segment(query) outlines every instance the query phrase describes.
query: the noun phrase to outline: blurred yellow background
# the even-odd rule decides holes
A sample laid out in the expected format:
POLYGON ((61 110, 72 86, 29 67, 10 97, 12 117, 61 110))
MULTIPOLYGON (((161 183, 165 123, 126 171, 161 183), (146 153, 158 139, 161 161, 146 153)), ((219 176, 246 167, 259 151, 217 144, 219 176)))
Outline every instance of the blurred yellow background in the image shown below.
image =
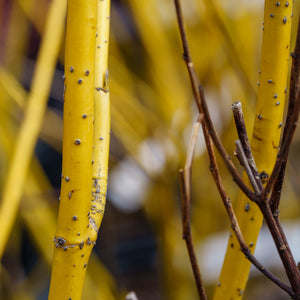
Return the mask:
MULTIPOLYGON (((83 299, 123 299, 128 291, 134 290, 139 299, 197 299, 197 294, 182 235, 179 196, 178 169, 184 165, 186 151, 196 114, 190 83, 183 59, 173 0, 113 0, 111 6, 111 31, 109 65, 111 100, 111 149, 107 207, 88 272, 83 299)), ((201 82, 204 87, 213 121, 229 153, 234 154, 234 142, 237 138, 230 107, 232 102, 239 99, 242 103, 249 134, 253 124, 260 57, 264 1, 208 0, 184 0, 182 4, 192 56, 201 82)), ((47 109, 23 192, 16 222, 1 262, 0 299, 47 299, 60 186, 62 131, 64 46, 63 41, 49 96, 47 109)), ((30 90, 40 44, 43 38, 45 21, 51 0, 7 0, 0 3, 0 186, 2 191, 30 90)), ((197 145, 192 178, 192 229, 203 278, 210 297, 216 284, 224 254, 230 225, 209 171, 209 164, 201 135, 197 145)), ((298 156, 300 141, 298 132, 292 147, 281 206, 281 218, 295 254, 296 262, 300 260, 300 243, 295 232, 300 227, 299 218, 300 197, 299 180, 300 167, 298 156)), ((244 299, 285 299, 283 294, 257 272, 253 272, 244 299)), ((263 229, 263 241, 258 243, 257 255, 272 270, 281 276, 279 257, 263 229), (263 243, 269 255, 259 246, 263 243)), ((220 161, 220 169, 229 196, 234 201, 238 190, 220 161)), ((299 14, 300 4, 295 2, 291 49, 294 47, 296 23, 299 14)))

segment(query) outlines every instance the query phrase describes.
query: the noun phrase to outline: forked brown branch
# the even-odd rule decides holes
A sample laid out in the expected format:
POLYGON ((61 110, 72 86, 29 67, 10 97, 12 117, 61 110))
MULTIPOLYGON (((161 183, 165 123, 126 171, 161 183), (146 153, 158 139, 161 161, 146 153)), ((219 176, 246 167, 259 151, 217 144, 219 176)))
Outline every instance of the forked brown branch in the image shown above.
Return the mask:
POLYGON ((289 103, 286 122, 280 147, 276 162, 269 180, 265 188, 262 193, 262 201, 260 205, 261 210, 272 235, 288 277, 290 281, 297 298, 294 299, 300 299, 300 273, 292 254, 285 235, 278 218, 279 211, 278 208, 279 206, 287 159, 290 147, 298 123, 300 108, 300 17, 298 23, 298 27, 296 43, 294 53, 292 54, 293 60, 292 64, 289 103), (271 190, 272 191, 271 198, 267 198, 271 190))
MULTIPOLYGON (((202 128, 207 149, 210 161, 210 169, 230 220, 232 229, 236 236, 242 251, 250 262, 266 276, 286 292, 294 299, 300 299, 300 274, 289 247, 284 233, 279 221, 277 211, 279 203, 285 168, 286 161, 291 143, 298 121, 300 106, 300 26, 299 24, 296 46, 293 55, 293 62, 289 109, 283 137, 276 163, 270 178, 265 188, 264 188, 253 158, 245 126, 241 107, 234 102, 233 109, 237 129, 239 137, 237 144, 237 150, 239 158, 247 173, 255 192, 254 192, 245 184, 222 143, 211 119, 207 105, 203 88, 196 73, 189 49, 186 33, 184 27, 181 5, 179 0, 174 0, 179 28, 184 52, 183 57, 187 66, 195 99, 201 119, 202 128), (256 203, 259 207, 269 228, 285 269, 287 275, 292 286, 289 287, 263 267, 252 254, 243 237, 230 201, 223 186, 216 160, 213 147, 213 143, 220 154, 233 179, 248 198, 256 203), (268 197, 273 188, 273 192, 270 198, 268 197)), ((180 177, 181 196, 183 216, 182 220, 184 236, 186 240, 189 253, 196 282, 200 279, 198 290, 200 291, 200 299, 204 295, 199 268, 196 261, 190 230, 190 190, 191 172, 194 149, 196 141, 199 124, 196 124, 188 152, 185 168, 179 171, 180 177)))
MULTIPOLYGON (((264 196, 261 196, 259 200, 256 203, 259 207, 263 215, 277 248, 288 277, 295 292, 299 288, 300 274, 295 262, 284 232, 279 221, 277 209, 279 204, 280 196, 275 192, 271 193, 277 199, 270 199, 270 202, 266 202, 264 196)), ((235 102, 233 105, 233 112, 236 123, 237 131, 240 139, 236 142, 237 148, 236 150, 240 161, 243 166, 254 189, 256 194, 260 194, 263 189, 262 183, 259 177, 251 151, 245 127, 240 103, 235 102), (256 185, 255 178, 259 179, 258 183, 260 188, 256 185)))
POLYGON ((207 149, 210 161, 210 170, 212 174, 222 200, 225 207, 231 223, 231 227, 239 243, 241 250, 244 254, 247 259, 260 271, 267 277, 282 289, 286 291, 290 296, 293 296, 293 290, 285 284, 268 270, 259 262, 251 252, 244 239, 243 235, 241 231, 235 214, 231 204, 230 198, 228 198, 227 194, 223 185, 219 170, 218 169, 217 163, 212 144, 210 139, 205 142, 208 146, 207 149))
MULTIPOLYGON (((202 280, 194 249, 190 226, 191 221, 190 214, 190 191, 189 191, 191 184, 191 179, 192 165, 199 128, 199 117, 194 125, 192 136, 189 145, 187 153, 187 157, 184 169, 179 169, 180 192, 182 212, 182 217, 183 237, 186 243, 190 260, 200 300, 206 299, 205 289, 202 280)), ((212 174, 231 223, 231 227, 236 236, 242 251, 247 259, 260 271, 267 277, 292 297, 294 295, 293 290, 274 275, 259 262, 251 252, 244 239, 230 200, 227 196, 218 168, 211 138, 207 135, 205 135, 207 149, 210 161, 210 170, 212 174)))
MULTIPOLYGON (((294 291, 297 291, 299 285, 300 275, 292 254, 284 232, 279 221, 277 210, 280 198, 277 193, 273 192, 272 194, 276 199, 271 198, 270 202, 266 202, 263 196, 256 203, 259 207, 263 215, 272 236, 285 269, 294 291), (272 208, 272 203, 274 207, 272 208)), ((261 191, 263 190, 263 186, 255 165, 250 146, 246 130, 244 123, 241 105, 239 102, 234 102, 232 106, 238 134, 240 139, 236 141, 238 157, 245 170, 252 185, 256 193, 260 195, 261 191), (255 179, 258 179, 259 189, 256 184, 255 179)))
POLYGON ((210 116, 208 109, 204 92, 194 67, 189 48, 186 32, 184 26, 182 11, 181 6, 179 0, 174 0, 176 11, 177 18, 184 52, 183 57, 186 63, 189 74, 193 92, 199 113, 200 115, 204 113, 204 122, 202 124, 204 135, 210 135, 227 168, 235 181, 239 187, 251 200, 256 201, 257 199, 255 194, 243 181, 240 175, 232 161, 230 156, 227 152, 220 139, 216 131, 210 116))

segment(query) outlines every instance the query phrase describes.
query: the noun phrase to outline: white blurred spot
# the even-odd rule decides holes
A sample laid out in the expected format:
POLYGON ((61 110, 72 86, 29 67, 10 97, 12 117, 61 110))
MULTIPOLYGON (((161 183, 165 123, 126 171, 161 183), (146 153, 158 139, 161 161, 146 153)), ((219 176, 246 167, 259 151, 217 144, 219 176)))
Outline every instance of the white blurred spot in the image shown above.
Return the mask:
POLYGON ((112 203, 118 208, 124 211, 130 212, 137 210, 142 206, 144 201, 144 197, 147 192, 149 181, 147 176, 141 169, 133 159, 127 158, 120 162, 119 165, 112 170, 109 175, 109 196, 112 203))
POLYGON ((156 175, 162 172, 164 168, 166 161, 166 155, 164 150, 163 145, 154 139, 145 139, 141 144, 139 148, 138 154, 138 158, 140 162, 148 173, 151 175, 156 175))

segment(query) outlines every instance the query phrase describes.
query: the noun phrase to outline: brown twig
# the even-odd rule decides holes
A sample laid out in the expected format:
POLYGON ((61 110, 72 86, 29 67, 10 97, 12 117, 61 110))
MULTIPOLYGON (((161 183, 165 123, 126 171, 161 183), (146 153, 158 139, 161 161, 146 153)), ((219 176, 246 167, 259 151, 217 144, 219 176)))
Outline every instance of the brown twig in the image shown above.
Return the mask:
POLYGON ((258 195, 260 194, 260 190, 258 186, 255 178, 251 169, 250 165, 243 148, 242 144, 240 140, 236 140, 235 142, 236 146, 236 150, 238 158, 241 164, 244 168, 247 174, 251 184, 257 196, 258 195))
POLYGON ((237 220, 236 216, 232 207, 231 202, 227 195, 221 179, 216 160, 214 152, 210 138, 206 142, 207 146, 208 145, 207 149, 210 161, 210 170, 212 174, 222 200, 225 207, 231 223, 231 227, 239 243, 241 250, 244 254, 247 259, 261 272, 278 286, 285 291, 291 296, 294 296, 293 290, 274 275, 261 264, 255 257, 251 252, 244 239, 237 220))
MULTIPOLYGON (((293 112, 295 108, 297 95, 297 91, 299 91, 300 81, 299 83, 300 78, 299 73, 300 65, 299 67, 300 53, 300 19, 299 17, 298 26, 297 38, 296 42, 295 51, 292 56, 293 60, 291 74, 291 79, 289 97, 288 109, 287 114, 286 121, 282 138, 281 144, 285 143, 289 131, 291 127, 291 123, 293 112)), ((284 179, 286 166, 287 162, 287 157, 285 157, 282 163, 281 168, 274 183, 274 186, 271 198, 272 202, 271 206, 275 211, 278 208, 281 194, 282 187, 284 179)))
POLYGON ((268 195, 271 191, 277 179, 285 160, 287 159, 288 154, 292 140, 298 123, 300 108, 300 94, 299 89, 296 96, 296 101, 293 113, 290 117, 291 119, 291 123, 290 127, 287 132, 286 136, 287 136, 283 143, 282 144, 274 167, 270 177, 266 186, 262 193, 263 200, 264 199, 266 199, 268 195))
POLYGON ((274 241, 285 270, 291 284, 294 294, 294 299, 300 300, 300 273, 298 268, 287 243, 286 238, 282 237, 283 232, 279 229, 270 209, 269 203, 265 202, 266 201, 261 201, 259 205, 265 221, 270 231, 274 241))
MULTIPOLYGON (((284 160, 281 169, 277 178, 274 184, 274 185, 270 199, 269 203, 272 214, 277 226, 281 236, 285 244, 288 245, 288 241, 287 240, 279 219, 279 209, 278 209, 281 197, 281 193, 283 184, 286 166, 286 160, 284 160)), ((287 247, 287 251, 289 251, 291 256, 292 254, 290 248, 291 247, 287 247)))
POLYGON ((279 221, 278 214, 278 208, 280 200, 281 190, 284 178, 284 174, 286 162, 291 142, 297 126, 300 109, 300 23, 299 21, 297 38, 293 60, 291 80, 291 89, 287 119, 279 153, 269 180, 265 188, 262 192, 261 198, 257 203, 264 217, 264 219, 270 231, 274 241, 284 267, 294 292, 294 299, 300 299, 300 273, 290 249, 284 232, 279 221), (267 198, 273 187, 273 191, 270 200, 267 198))
POLYGON ((279 217, 279 209, 278 209, 280 201, 283 182, 286 163, 286 161, 285 161, 282 166, 279 174, 276 181, 275 182, 271 197, 269 203, 272 214, 273 217, 279 232, 284 244, 286 245, 286 251, 289 253, 287 254, 289 257, 293 257, 292 253, 290 248, 285 234, 280 222, 279 217))
POLYGON ((186 181, 184 174, 184 170, 180 168, 179 172, 180 190, 182 210, 182 215, 183 235, 183 239, 185 240, 193 273, 197 288, 199 299, 203 300, 207 300, 207 298, 201 275, 196 256, 192 239, 190 227, 190 199, 187 198, 186 187, 185 183, 186 181))
POLYGON ((200 93, 199 92, 198 87, 200 83, 199 79, 195 70, 194 65, 191 58, 190 50, 188 44, 186 32, 184 26, 182 10, 180 3, 180 0, 174 0, 174 2, 176 10, 177 19, 179 27, 181 40, 182 40, 183 52, 183 58, 186 63, 190 78, 193 92, 199 113, 202 114, 202 109, 200 93))
POLYGON ((239 101, 235 101, 231 106, 233 113, 234 118, 237 131, 239 138, 240 141, 251 170, 259 189, 260 190, 258 194, 263 190, 263 185, 260 178, 260 175, 257 169, 254 158, 252 154, 251 148, 246 128, 243 114, 241 102, 239 101))
POLYGON ((186 32, 184 26, 182 11, 180 3, 180 0, 174 0, 176 11, 177 19, 178 23, 184 52, 183 57, 186 63, 189 74, 193 92, 199 113, 204 115, 206 125, 202 122, 203 133, 211 135, 213 141, 225 164, 233 178, 239 187, 251 200, 256 201, 257 199, 256 195, 251 190, 243 181, 235 166, 232 162, 230 155, 228 154, 219 137, 217 133, 211 120, 209 112, 207 106, 204 92, 196 72, 194 66, 191 56, 188 44, 186 32))
MULTIPOLYGON (((288 152, 292 137, 296 128, 296 124, 298 120, 298 114, 300 109, 299 88, 296 89, 296 102, 291 119, 291 124, 287 132, 287 137, 283 141, 275 166, 270 179, 265 189, 262 190, 262 185, 252 157, 248 155, 250 150, 249 141, 246 140, 247 136, 245 128, 240 132, 246 135, 240 139, 245 143, 239 150, 247 151, 246 159, 244 165, 250 165, 253 169, 250 173, 254 174, 258 187, 255 192, 262 191, 262 195, 256 195, 243 181, 220 139, 215 129, 208 110, 204 92, 197 75, 192 61, 183 22, 182 12, 179 0, 174 0, 182 43, 184 52, 183 57, 186 63, 190 78, 193 91, 199 114, 204 116, 202 123, 202 127, 208 153, 210 160, 210 168, 232 224, 232 228, 236 235, 242 251, 249 260, 262 272, 269 278, 289 294, 293 298, 298 300, 300 296, 299 290, 300 280, 299 270, 296 271, 296 265, 290 251, 286 251, 288 246, 282 229, 277 223, 273 216, 268 201, 264 201, 267 197, 272 188, 280 170, 285 156, 288 152), (239 227, 229 199, 223 187, 217 166, 213 149, 212 140, 234 180, 247 197, 258 204, 264 216, 273 237, 289 279, 292 285, 292 289, 283 283, 263 267, 254 257, 245 242, 239 227)), ((184 231, 190 235, 189 196, 186 189, 190 186, 190 171, 186 166, 185 171, 179 170, 180 178, 181 194, 183 213, 183 223, 184 231)), ((300 47, 297 39, 294 57, 297 58, 300 47)), ((190 257, 194 255, 193 248, 189 250, 190 257)), ((194 275, 196 279, 200 276, 200 271, 198 275, 194 275)), ((192 267, 195 262, 193 257, 192 267)))
MULTIPOLYGON (((188 149, 186 163, 184 169, 179 169, 180 188, 182 215, 183 237, 186 243, 187 248, 190 260, 200 299, 206 299, 205 289, 202 282, 200 270, 197 261, 194 249, 190 226, 190 191, 188 191, 186 187, 190 187, 190 178, 187 180, 186 174, 191 174, 192 164, 199 127, 199 118, 194 126, 190 143, 188 149)), ((259 262, 251 252, 244 239, 237 220, 229 198, 228 198, 221 179, 216 160, 211 139, 208 135, 205 135, 206 139, 206 143, 210 161, 210 169, 222 199, 231 223, 231 227, 235 233, 241 249, 247 259, 261 272, 278 286, 285 291, 292 297, 294 296, 293 290, 274 275, 259 262)))
POLYGON ((179 170, 180 193, 182 212, 182 216, 183 238, 185 241, 189 256, 190 262, 192 267, 193 273, 197 288, 199 299, 203 300, 207 300, 205 289, 201 276, 200 269, 197 260, 194 248, 193 241, 190 228, 190 199, 188 195, 191 193, 187 191, 185 173, 183 169, 179 170))
MULTIPOLYGON (((296 282, 299 278, 297 275, 298 271, 296 270, 297 268, 289 246, 283 230, 279 221, 278 215, 272 211, 273 215, 270 215, 270 207, 268 202, 267 204, 261 199, 257 203, 261 210, 272 235, 280 256, 284 265, 287 274, 294 289, 296 289, 296 282)), ((237 153, 242 165, 243 165, 250 181, 256 193, 260 193, 260 190, 257 185, 250 166, 249 161, 253 162, 254 172, 256 172, 256 168, 253 157, 252 158, 251 150, 247 144, 248 140, 246 135, 246 143, 243 148, 241 141, 239 140, 236 141, 237 149, 237 153), (249 160, 244 152, 244 148, 249 150, 248 154, 249 160)), ((240 124, 240 120, 237 120, 237 130, 239 134, 239 137, 245 141, 245 129, 240 124)), ((235 119, 240 119, 237 115, 237 109, 235 106, 234 116, 235 114, 235 119)), ((262 183, 260 182, 260 183, 262 187, 262 183)))
POLYGON ((194 277, 196 284, 199 297, 202 300, 207 300, 205 289, 201 277, 200 269, 198 265, 193 244, 193 241, 190 228, 191 219, 190 216, 190 193, 192 166, 193 159, 199 132, 200 123, 202 120, 202 118, 199 114, 194 125, 192 134, 190 142, 188 147, 186 160, 184 170, 180 169, 179 171, 180 193, 182 213, 182 217, 183 239, 185 240, 194 277))
POLYGON ((232 161, 231 157, 227 152, 223 144, 220 139, 212 121, 210 115, 205 97, 204 91, 202 86, 199 86, 200 95, 201 95, 203 111, 205 120, 209 131, 209 133, 214 143, 226 166, 234 180, 242 191, 244 192, 247 197, 253 201, 258 201, 258 198, 252 190, 245 184, 243 180, 232 161))
POLYGON ((271 233, 285 270, 295 294, 295 299, 300 299, 300 273, 293 256, 284 232, 279 221, 279 211, 278 209, 280 201, 286 166, 287 159, 292 140, 298 123, 300 108, 300 18, 299 18, 296 44, 294 53, 292 54, 293 60, 291 74, 291 79, 289 101, 287 116, 279 153, 269 180, 265 188, 262 193, 261 199, 258 204, 268 227, 271 233), (272 194, 268 201, 268 196, 272 189, 272 194))
POLYGON ((272 188, 272 193, 270 199, 270 207, 274 218, 278 218, 279 213, 279 209, 278 209, 281 197, 281 195, 283 184, 285 174, 286 164, 286 160, 284 160, 279 173, 274 183, 273 190, 272 188))
MULTIPOLYGON (((298 122, 300 109, 300 19, 299 17, 296 43, 294 53, 292 54, 293 60, 292 64, 289 103, 286 121, 280 149, 274 168, 266 187, 262 195, 262 199, 266 199, 272 188, 273 188, 269 203, 266 207, 261 209, 267 224, 270 230, 289 279, 293 289, 298 298, 294 299, 300 299, 300 273, 292 254, 285 235, 280 223, 278 215, 279 213, 278 209, 279 205, 285 172, 287 159, 290 147, 298 122)), ((264 206, 263 202, 260 206, 264 206)))

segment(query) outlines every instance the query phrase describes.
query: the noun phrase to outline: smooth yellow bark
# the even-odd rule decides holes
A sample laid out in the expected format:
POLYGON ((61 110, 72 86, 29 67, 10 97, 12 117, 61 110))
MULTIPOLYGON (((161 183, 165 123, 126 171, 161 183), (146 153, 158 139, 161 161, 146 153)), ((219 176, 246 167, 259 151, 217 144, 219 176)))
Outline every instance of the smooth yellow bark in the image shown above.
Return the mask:
MULTIPOLYGON (((265 0, 263 40, 261 62, 261 68, 259 72, 259 81, 258 96, 256 108, 256 115, 251 144, 253 153, 259 172, 264 172, 269 175, 273 168, 278 150, 287 86, 288 67, 290 48, 291 20, 292 10, 292 1, 286 2, 280 2, 273 0, 265 0)), ((233 233, 231 233, 223 266, 214 297, 214 300, 241 299, 246 286, 250 267, 250 263, 241 252, 239 245, 233 233)), ((242 192, 240 192, 236 208, 236 212, 238 220, 246 241, 251 250, 254 251, 256 242, 261 226, 263 218, 257 207, 246 198, 242 192), (250 209, 245 209, 248 202, 250 205, 250 209)))
POLYGON ((66 5, 66 1, 56 0, 52 2, 47 21, 45 34, 42 42, 29 99, 25 117, 17 139, 13 156, 3 192, 3 196, 0 209, 0 226, 1 230, 0 241, 0 257, 1 257, 10 234, 17 212, 23 188, 25 178, 29 165, 42 122, 48 98, 48 94, 51 86, 52 78, 55 67, 56 61, 63 32, 65 17, 66 5))

